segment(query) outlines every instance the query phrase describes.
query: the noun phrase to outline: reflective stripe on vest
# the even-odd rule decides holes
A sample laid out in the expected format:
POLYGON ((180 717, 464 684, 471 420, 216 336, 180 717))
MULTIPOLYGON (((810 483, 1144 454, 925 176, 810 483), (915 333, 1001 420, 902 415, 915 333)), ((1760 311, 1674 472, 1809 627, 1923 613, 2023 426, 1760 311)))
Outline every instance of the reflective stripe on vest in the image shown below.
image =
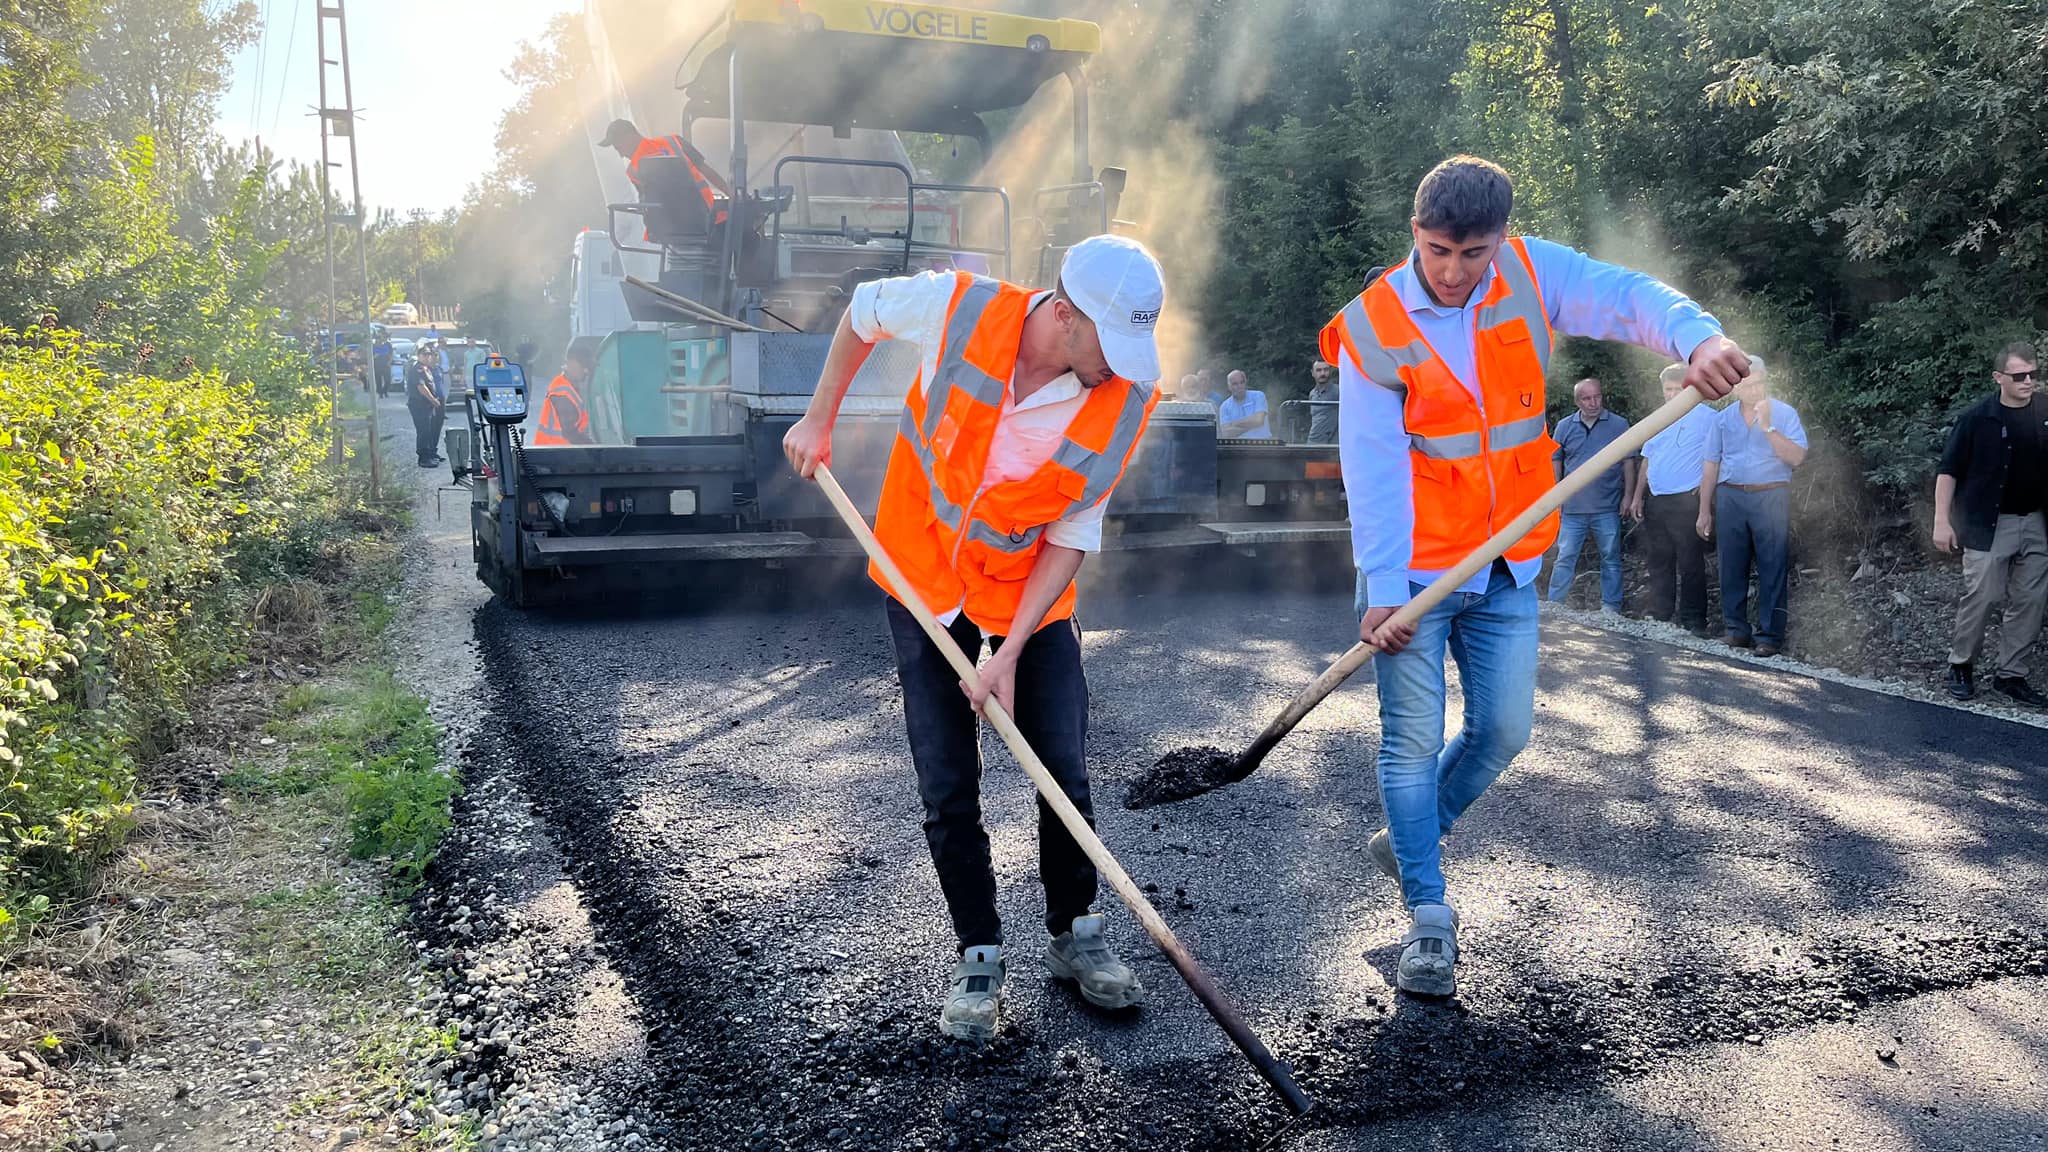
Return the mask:
POLYGON ((1396 348, 1386 348, 1370 337, 1373 328, 1367 314, 1363 294, 1353 299, 1341 313, 1347 332, 1353 335, 1354 340, 1359 336, 1368 337, 1364 344, 1348 343, 1345 350, 1352 354, 1354 364, 1367 379, 1381 387, 1398 394, 1405 394, 1407 386, 1400 374, 1401 367, 1416 368, 1431 360, 1433 353, 1425 341, 1417 340, 1396 348))

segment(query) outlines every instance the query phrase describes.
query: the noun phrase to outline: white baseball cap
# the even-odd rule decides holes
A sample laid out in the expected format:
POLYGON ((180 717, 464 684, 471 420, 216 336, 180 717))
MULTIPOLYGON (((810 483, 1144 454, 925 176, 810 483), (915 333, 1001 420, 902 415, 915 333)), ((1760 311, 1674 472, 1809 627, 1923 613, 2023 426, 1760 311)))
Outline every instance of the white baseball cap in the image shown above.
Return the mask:
POLYGON ((1064 257, 1059 280, 1070 300, 1095 324, 1107 364, 1118 376, 1134 382, 1155 381, 1161 376, 1154 332, 1163 302, 1163 273, 1158 262, 1141 243, 1124 237, 1101 234, 1074 245, 1064 257))

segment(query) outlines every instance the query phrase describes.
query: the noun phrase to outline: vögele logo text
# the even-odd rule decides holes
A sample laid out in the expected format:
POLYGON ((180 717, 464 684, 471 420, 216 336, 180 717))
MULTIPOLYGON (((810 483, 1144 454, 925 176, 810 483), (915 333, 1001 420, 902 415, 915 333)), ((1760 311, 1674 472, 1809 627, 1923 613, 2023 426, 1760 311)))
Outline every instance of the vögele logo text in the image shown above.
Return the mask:
POLYGON ((892 5, 869 5, 867 15, 873 31, 915 37, 983 42, 988 40, 988 18, 983 15, 909 8, 892 5))

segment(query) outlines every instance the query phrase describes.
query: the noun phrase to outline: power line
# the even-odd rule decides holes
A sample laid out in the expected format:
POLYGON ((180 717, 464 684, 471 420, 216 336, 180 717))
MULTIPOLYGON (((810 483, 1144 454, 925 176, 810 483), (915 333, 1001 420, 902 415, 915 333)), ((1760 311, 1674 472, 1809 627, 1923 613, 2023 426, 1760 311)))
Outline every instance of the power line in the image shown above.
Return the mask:
POLYGON ((270 0, 264 0, 259 17, 259 29, 249 124, 253 133, 260 127, 261 108, 264 96, 267 49, 270 23, 270 0))
POLYGON ((302 6, 293 0, 291 21, 285 57, 275 110, 274 110, 270 134, 275 138, 288 91, 289 81, 295 59, 294 55, 297 31, 302 6))

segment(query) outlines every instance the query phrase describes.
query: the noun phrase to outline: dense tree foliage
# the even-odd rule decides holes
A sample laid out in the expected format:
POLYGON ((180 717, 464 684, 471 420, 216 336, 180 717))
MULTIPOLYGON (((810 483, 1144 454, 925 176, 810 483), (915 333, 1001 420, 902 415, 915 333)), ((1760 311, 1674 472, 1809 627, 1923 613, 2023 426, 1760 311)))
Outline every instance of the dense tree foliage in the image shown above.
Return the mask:
MULTIPOLYGON (((1950 414, 1984 387, 1992 349, 2038 331, 2048 202, 2048 157, 2041 148, 2048 95, 2036 81, 2048 56, 2048 3, 1974 0, 1902 7, 1873 0, 1696 0, 1620 5, 1574 0, 1432 0, 1419 4, 1301 0, 1175 4, 1041 0, 1038 10, 1101 19, 1110 47, 1093 70, 1102 122, 1133 113, 1143 134, 1187 128, 1209 187, 1173 163, 1156 172, 1132 162, 1132 187, 1181 194, 1211 241, 1192 252, 1162 244, 1180 285, 1195 283, 1204 346, 1188 347, 1186 361, 1244 366, 1283 394, 1302 389, 1317 327, 1356 290, 1368 268, 1403 258, 1414 181, 1444 155, 1472 151, 1503 163, 1518 179, 1517 227, 1658 273, 1707 300, 1741 338, 1775 362, 1783 389, 1858 459, 1877 496, 1920 494, 1950 414)), ((1559 392, 1582 371, 1627 375, 1638 402, 1648 399, 1653 362, 1573 342, 1556 364, 1559 392)), ((1133 133, 1104 122, 1098 136, 1133 133)))

